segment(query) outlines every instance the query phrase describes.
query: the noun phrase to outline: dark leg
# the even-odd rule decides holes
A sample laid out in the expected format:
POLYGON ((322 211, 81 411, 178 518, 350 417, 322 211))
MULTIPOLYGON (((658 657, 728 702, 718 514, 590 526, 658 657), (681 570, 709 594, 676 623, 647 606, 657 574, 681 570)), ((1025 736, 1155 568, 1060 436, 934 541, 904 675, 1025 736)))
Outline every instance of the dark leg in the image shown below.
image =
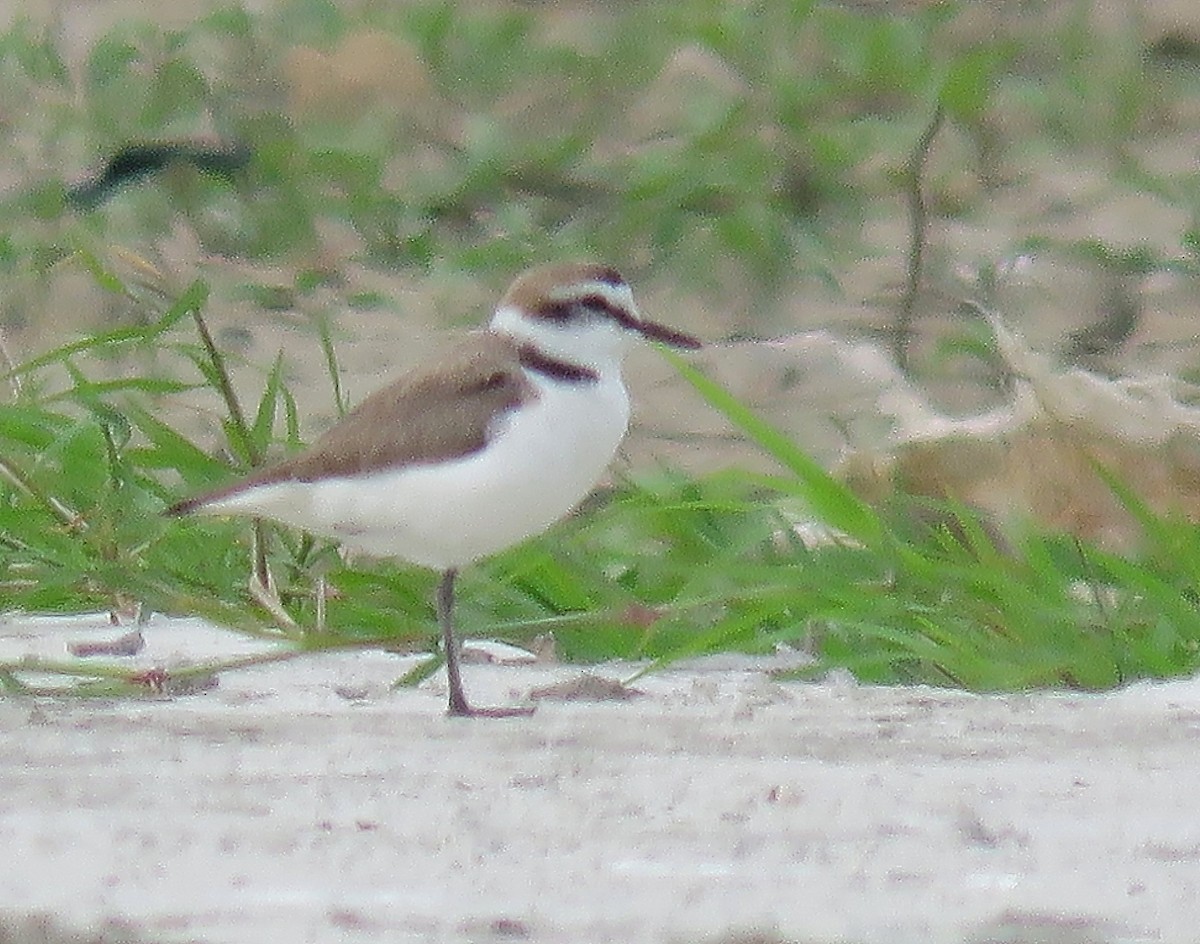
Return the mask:
POLYGON ((449 686, 449 714, 466 716, 471 714, 471 710, 465 698, 462 686, 459 660, 460 648, 455 637, 453 621, 454 584, 458 570, 451 568, 444 572, 437 591, 437 613, 442 632, 449 686))
POLYGON ((437 613, 443 636, 449 689, 448 715, 462 717, 507 717, 533 714, 533 707, 475 709, 470 706, 466 699, 462 684, 460 666, 460 646, 455 635, 453 621, 454 585, 458 569, 452 568, 444 572, 437 591, 437 613))

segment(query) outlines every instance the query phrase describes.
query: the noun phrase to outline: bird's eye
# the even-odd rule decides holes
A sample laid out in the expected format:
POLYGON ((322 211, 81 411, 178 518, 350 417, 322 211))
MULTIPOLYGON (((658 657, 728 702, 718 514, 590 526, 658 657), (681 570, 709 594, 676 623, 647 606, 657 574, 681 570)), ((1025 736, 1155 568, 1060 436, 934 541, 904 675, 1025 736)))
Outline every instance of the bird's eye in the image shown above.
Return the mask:
POLYGON ((546 302, 538 308, 538 315, 545 320, 555 322, 565 322, 571 319, 574 315, 573 307, 572 303, 566 302, 546 302))
POLYGON ((608 300, 599 294, 592 294, 581 297, 578 302, 581 306, 594 312, 608 314, 612 306, 608 300))
POLYGON ((633 328, 637 327, 636 321, 625 307, 616 303, 611 299, 599 293, 582 296, 578 303, 590 313, 597 314, 609 319, 625 328, 633 328))
POLYGON ((537 308, 537 315, 545 321, 562 325, 573 323, 593 322, 599 320, 610 320, 624 327, 635 327, 634 320, 626 309, 601 293, 597 292, 579 296, 570 300, 544 302, 537 308))

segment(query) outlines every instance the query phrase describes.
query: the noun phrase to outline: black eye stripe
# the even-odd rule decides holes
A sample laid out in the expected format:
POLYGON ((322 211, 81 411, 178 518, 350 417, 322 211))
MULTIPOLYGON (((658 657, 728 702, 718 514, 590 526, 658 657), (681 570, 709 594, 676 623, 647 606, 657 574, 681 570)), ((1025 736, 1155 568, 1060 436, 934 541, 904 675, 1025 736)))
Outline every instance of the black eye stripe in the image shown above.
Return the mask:
POLYGON ((538 317, 555 322, 564 322, 574 317, 573 304, 565 302, 546 302, 539 306, 536 313, 538 317))
POLYGON ((562 323, 584 315, 580 308, 605 315, 623 327, 637 329, 639 324, 626 309, 613 303, 605 297, 597 293, 584 296, 572 301, 546 301, 536 311, 537 316, 549 321, 562 323))
POLYGON ((632 318, 627 310, 619 306, 615 305, 602 295, 594 294, 582 297, 578 302, 583 306, 606 315, 619 324, 628 328, 637 328, 637 322, 632 318))

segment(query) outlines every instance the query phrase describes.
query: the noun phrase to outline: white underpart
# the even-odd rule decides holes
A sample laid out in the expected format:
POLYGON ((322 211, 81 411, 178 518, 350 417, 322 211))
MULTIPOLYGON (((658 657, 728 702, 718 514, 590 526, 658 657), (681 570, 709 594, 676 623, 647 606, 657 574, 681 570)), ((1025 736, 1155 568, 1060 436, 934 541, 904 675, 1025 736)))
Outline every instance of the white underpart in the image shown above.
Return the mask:
POLYGON ((538 398, 501 417, 486 448, 465 458, 361 476, 333 478, 317 482, 286 482, 250 489, 202 507, 201 513, 259 515, 338 540, 347 548, 376 556, 394 557, 438 569, 462 566, 538 534, 572 510, 597 484, 627 431, 629 400, 620 373, 620 363, 631 333, 605 318, 582 325, 560 326, 532 323, 514 310, 499 309, 491 326, 535 344, 549 356, 590 367, 600 374, 597 382, 566 382, 531 371, 538 398))

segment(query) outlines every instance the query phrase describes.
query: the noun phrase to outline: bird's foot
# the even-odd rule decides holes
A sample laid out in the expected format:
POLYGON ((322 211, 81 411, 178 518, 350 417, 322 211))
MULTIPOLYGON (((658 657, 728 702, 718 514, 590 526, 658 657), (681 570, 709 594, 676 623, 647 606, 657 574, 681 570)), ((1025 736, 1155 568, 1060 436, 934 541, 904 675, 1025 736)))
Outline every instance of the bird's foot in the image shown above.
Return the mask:
POLYGON ((464 700, 456 702, 453 698, 448 707, 447 714, 452 717, 474 717, 491 718, 522 717, 532 715, 535 710, 535 706, 473 708, 464 700))

